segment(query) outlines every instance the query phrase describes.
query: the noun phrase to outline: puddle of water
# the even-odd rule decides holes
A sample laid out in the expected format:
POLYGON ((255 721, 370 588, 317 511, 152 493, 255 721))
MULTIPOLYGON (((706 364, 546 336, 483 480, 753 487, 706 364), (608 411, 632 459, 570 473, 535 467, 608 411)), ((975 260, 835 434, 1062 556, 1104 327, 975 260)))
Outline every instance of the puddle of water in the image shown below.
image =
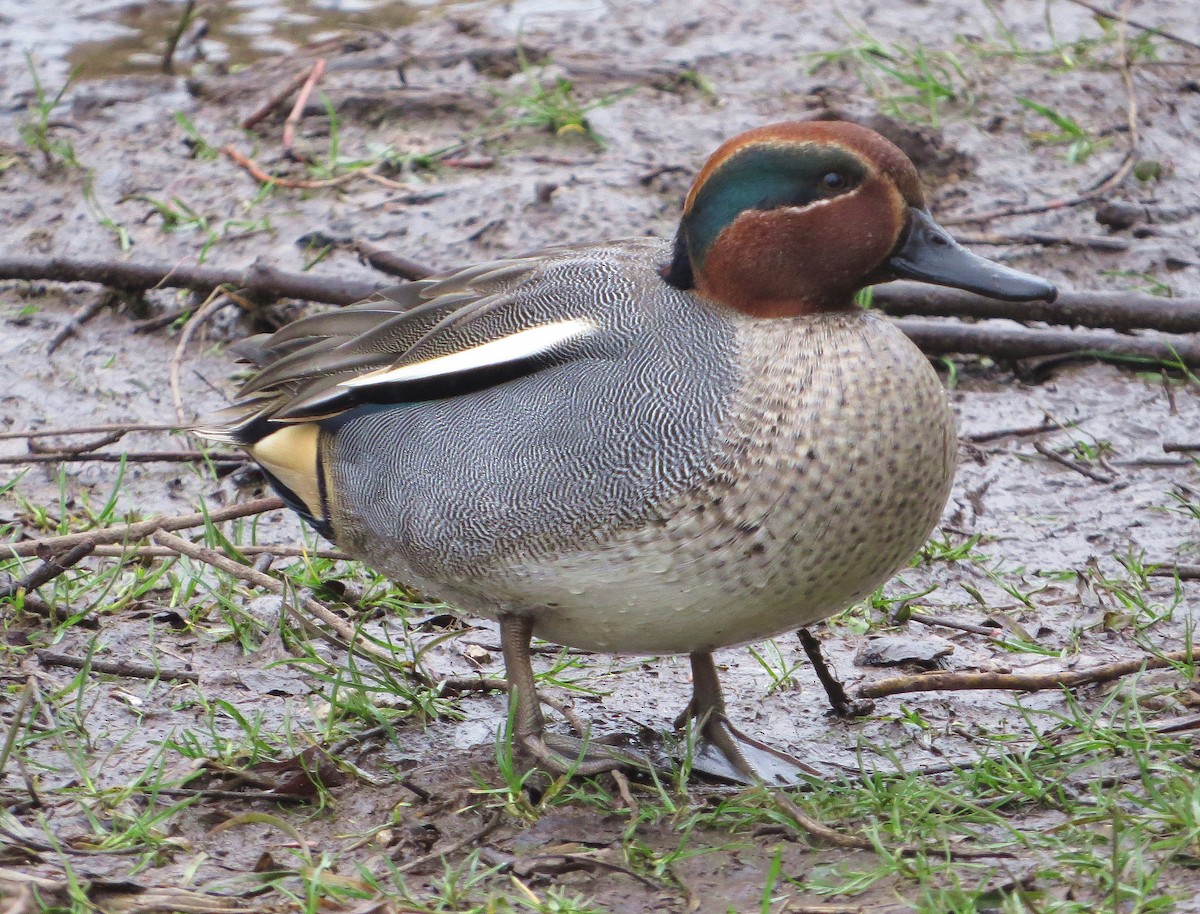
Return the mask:
MULTIPOLYGON (((5 70, 14 65, 21 68, 23 54, 31 53, 44 77, 61 78, 76 67, 78 80, 158 71, 167 36, 176 28, 184 7, 184 0, 70 0, 50 6, 23 0, 0 0, 0 60, 5 70)), ((178 69, 183 72, 199 53, 205 61, 230 66, 249 63, 265 56, 287 53, 297 48, 351 29, 395 29, 412 23, 433 2, 396 2, 392 0, 230 0, 226 2, 200 3, 197 18, 207 26, 203 38, 178 51, 178 69)))

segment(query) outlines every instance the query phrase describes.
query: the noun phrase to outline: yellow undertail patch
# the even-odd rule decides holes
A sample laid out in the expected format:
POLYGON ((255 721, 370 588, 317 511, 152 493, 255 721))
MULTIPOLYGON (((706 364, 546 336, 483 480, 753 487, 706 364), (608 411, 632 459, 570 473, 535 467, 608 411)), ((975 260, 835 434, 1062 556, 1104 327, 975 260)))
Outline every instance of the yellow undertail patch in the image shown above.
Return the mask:
POLYGON ((320 489, 318 457, 320 430, 316 424, 297 424, 285 426, 255 443, 249 450, 254 460, 304 502, 309 514, 315 519, 324 519, 326 515, 320 489))

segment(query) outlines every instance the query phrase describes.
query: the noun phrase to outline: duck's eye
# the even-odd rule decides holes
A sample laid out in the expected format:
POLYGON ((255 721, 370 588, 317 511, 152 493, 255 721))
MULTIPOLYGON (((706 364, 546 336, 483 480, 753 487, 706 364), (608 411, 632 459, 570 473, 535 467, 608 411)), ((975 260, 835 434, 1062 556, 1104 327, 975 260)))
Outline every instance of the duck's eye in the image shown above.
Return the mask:
POLYGON ((825 174, 821 177, 820 182, 824 189, 831 191, 839 191, 848 187, 850 182, 846 175, 840 172, 833 171, 825 174))

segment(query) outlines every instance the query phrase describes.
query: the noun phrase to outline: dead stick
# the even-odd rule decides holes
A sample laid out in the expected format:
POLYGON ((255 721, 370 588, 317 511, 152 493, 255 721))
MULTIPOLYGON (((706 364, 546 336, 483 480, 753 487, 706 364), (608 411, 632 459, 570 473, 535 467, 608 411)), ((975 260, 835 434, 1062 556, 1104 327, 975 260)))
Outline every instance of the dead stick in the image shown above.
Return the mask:
POLYGON ((0 440, 23 439, 32 439, 46 437, 67 437, 75 435, 142 432, 185 431, 186 429, 177 425, 124 423, 120 424, 106 424, 68 428, 31 430, 27 431, 0 432, 0 440))
POLYGON ((49 555, 38 568, 36 568, 21 580, 13 582, 0 588, 0 599, 10 597, 21 591, 29 592, 38 589, 61 575, 95 550, 96 544, 89 538, 72 547, 60 555, 49 555))
POLYGON ((196 330, 208 319, 226 307, 239 303, 236 296, 219 294, 215 289, 209 299, 187 319, 181 332, 171 360, 168 379, 177 420, 182 427, 187 421, 185 414, 180 379, 184 357, 189 343, 196 330))
POLYGON ((843 685, 830 668, 821 650, 820 641, 806 628, 801 628, 798 632, 800 642, 826 694, 834 715, 841 717, 851 717, 869 714, 873 708, 870 703, 854 702, 847 694, 843 685))
POLYGON ((1035 232, 1025 232, 1012 234, 990 233, 956 233, 956 238, 960 243, 970 245, 1007 246, 1056 246, 1073 247, 1104 252, 1122 252, 1129 249, 1130 241, 1124 238, 1104 236, 1078 235, 1074 236, 1035 232))
POLYGON ((124 461, 128 463, 185 463, 210 461, 217 464, 244 463, 248 460, 245 456, 233 453, 213 453, 200 451, 160 452, 81 453, 73 451, 60 451, 56 452, 0 456, 0 465, 12 465, 61 462, 66 463, 91 462, 118 463, 124 461))
POLYGON ((1067 671, 1039 674, 971 673, 943 673, 939 672, 893 677, 865 684, 856 691, 860 697, 875 698, 910 692, 969 690, 998 690, 1027 692, 1108 682, 1145 670, 1160 669, 1191 660, 1193 656, 1192 650, 1181 650, 1154 657, 1146 657, 1112 663, 1085 670, 1067 671))
MULTIPOLYGON (((239 546, 236 551, 247 556, 257 556, 270 555, 279 558, 317 558, 344 561, 348 561, 352 558, 340 550, 287 546, 239 546)), ((103 545, 96 546, 92 554, 99 557, 133 559, 178 557, 178 552, 167 547, 155 546, 139 546, 103 545)))
MULTIPOLYGON (((185 556, 212 566, 255 586, 284 597, 287 589, 284 582, 270 575, 258 571, 219 552, 190 542, 160 529, 153 537, 156 543, 175 550, 185 556)), ((352 625, 311 596, 298 601, 305 611, 329 627, 354 651, 392 668, 400 666, 392 654, 363 641, 352 625)))
POLYGON ((1182 334, 1200 332, 1200 299, 1170 299, 1135 293, 1095 291, 1062 291, 1054 303, 1036 302, 1004 302, 967 292, 913 283, 898 282, 874 287, 871 305, 893 316, 956 317, 979 319, 1002 318, 1025 322, 1035 321, 1053 324, 1119 330, 1149 329, 1182 334))
POLYGON ((82 658, 40 649, 36 654, 40 662, 48 666, 56 666, 74 669, 89 669, 96 672, 138 679, 199 682, 200 674, 192 671, 167 669, 124 661, 107 661, 88 657, 82 658))
POLYGON ((1115 13, 1104 10, 1085 0, 1068 0, 1071 2, 1092 12, 1099 17, 1111 21, 1124 21, 1138 30, 1157 35, 1166 39, 1200 51, 1200 44, 1161 28, 1142 23, 1115 13))
POLYGON ((161 71, 165 74, 174 75, 174 56, 180 40, 191 22, 194 12, 195 0, 186 0, 184 8, 175 26, 168 37, 161 63, 161 71))
MULTIPOLYGON (((970 293, 913 283, 893 283, 874 287, 874 306, 891 315, 938 316, 1010 319, 1127 330, 1150 329, 1179 334, 1200 332, 1200 299, 1170 299, 1135 293, 1088 291, 1063 291, 1054 304, 1000 302, 970 293)), ((265 298, 293 298, 338 305, 358 302, 379 289, 379 284, 281 271, 261 262, 239 269, 78 259, 70 257, 0 257, 0 279, 38 280, 97 283, 121 289, 186 288, 205 293, 225 285, 265 298)), ((430 275, 430 267, 406 260, 408 272, 430 275)), ((384 249, 355 245, 369 261, 384 249)))
POLYGON ((95 452, 101 448, 119 442, 124 436, 124 431, 114 431, 95 439, 67 447, 48 447, 39 443, 40 439, 32 438, 28 440, 27 446, 30 452, 36 454, 60 454, 72 456, 95 452))
POLYGON ((1180 335, 1165 335, 1154 337, 1126 336, 1098 331, 1077 331, 1014 329, 907 318, 896 320, 897 326, 927 354, 932 356, 971 353, 1003 359, 1020 359, 1041 356, 1076 354, 1093 357, 1102 357, 1200 367, 1200 341, 1180 335))
POLYGON ((1114 481, 1114 477, 1097 472, 1079 462, 1071 460, 1055 451, 1042 442, 1038 441, 1033 444, 1035 451, 1058 464, 1074 471, 1098 483, 1106 484, 1114 481))
POLYGON ((186 288, 205 293, 226 284, 250 295, 268 298, 292 298, 346 306, 367 297, 380 287, 377 283, 358 282, 346 279, 280 271, 263 262, 257 262, 247 267, 226 269, 175 264, 149 263, 138 264, 112 260, 93 260, 68 257, 0 257, 0 280, 47 280, 59 282, 90 282, 127 290, 142 290, 156 288, 186 288))
POLYGON ((36 555, 41 548, 58 551, 70 548, 86 540, 90 540, 99 545, 143 539, 158 530, 174 531, 202 526, 209 522, 216 523, 259 514, 284 507, 282 500, 274 496, 268 496, 209 512, 200 512, 172 517, 160 516, 143 521, 98 530, 0 545, 0 551, 15 557, 26 557, 36 555))
MULTIPOLYGON (((838 848, 852 850, 878 851, 876 843, 863 836, 846 834, 823 824, 804 813, 782 790, 775 790, 769 794, 781 810, 798 825, 801 830, 823 842, 838 848)), ((945 853, 954 858, 965 859, 1004 857, 1014 856, 1009 852, 1002 851, 946 849, 945 853)), ((929 852, 929 848, 924 849, 908 845, 888 849, 891 853, 908 857, 929 852)), ((936 852, 941 853, 942 849, 937 847, 936 852)))
MULTIPOLYGON (((961 436, 963 441, 973 444, 981 444, 1008 437, 1027 437, 1060 430, 1061 426, 1057 423, 1045 418, 1040 424, 1010 427, 979 432, 961 436)), ((1071 425, 1078 425, 1080 420, 1075 420, 1071 425)))
POLYGON ((916 612, 912 612, 907 615, 908 620, 931 626, 939 626, 976 634, 995 639, 999 633, 999 629, 932 615, 916 612))
POLYGON ((295 131, 303 115, 304 108, 313 89, 325 72, 326 62, 325 58, 318 58, 313 65, 309 74, 303 85, 292 109, 285 121, 284 125, 282 146, 285 156, 291 157, 295 131))
POLYGON ((296 75, 252 113, 242 120, 241 127, 245 130, 250 130, 283 104, 286 100, 304 84, 309 77, 310 71, 306 69, 296 75))
POLYGON ((55 333, 47 344, 46 353, 51 356, 67 338, 75 334, 77 330, 97 315, 107 306, 111 304, 113 300, 110 293, 106 292, 95 298, 72 315, 55 333))
POLYGON ((353 244, 353 248, 368 265, 381 272, 409 280, 419 280, 433 275, 436 271, 427 266, 399 255, 366 241, 358 241, 353 244))
POLYGON ((1163 451, 1169 453, 1182 453, 1196 451, 1200 451, 1200 443, 1182 442, 1164 442, 1162 446, 1163 451))
POLYGON ((248 173, 259 182, 286 188, 301 189, 316 189, 343 186, 358 177, 358 171, 352 171, 334 178, 322 179, 297 179, 275 176, 266 171, 258 163, 244 155, 231 145, 227 144, 221 147, 220 152, 248 173))
POLYGON ((1148 575, 1158 577, 1177 577, 1183 580, 1193 580, 1200 579, 1200 564, 1165 564, 1151 570, 1148 575))

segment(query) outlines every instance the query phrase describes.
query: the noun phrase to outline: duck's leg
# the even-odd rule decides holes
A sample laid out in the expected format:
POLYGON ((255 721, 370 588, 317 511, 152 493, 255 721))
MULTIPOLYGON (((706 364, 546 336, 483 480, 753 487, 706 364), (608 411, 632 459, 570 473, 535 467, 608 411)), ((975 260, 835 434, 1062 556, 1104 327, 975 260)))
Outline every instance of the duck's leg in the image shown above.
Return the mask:
POLYGON ((737 783, 778 785, 795 783, 804 776, 820 777, 820 773, 808 765, 739 731, 728 721, 716 667, 711 652, 697 652, 690 655, 693 678, 693 696, 683 716, 695 722, 699 732, 692 758, 692 769, 706 775, 737 783))
POLYGON ((801 644, 813 668, 827 695, 833 714, 839 717, 855 717, 870 714, 874 709, 874 703, 868 700, 857 700, 851 699, 823 656, 819 639, 806 628, 801 628, 798 633, 801 644))
POLYGON ((553 773, 588 776, 617 769, 649 768, 647 760, 603 744, 561 735, 545 733, 545 722, 537 695, 529 648, 532 635, 532 621, 526 617, 502 614, 499 618, 501 645, 511 699, 515 702, 513 741, 535 759, 540 767, 553 773))

